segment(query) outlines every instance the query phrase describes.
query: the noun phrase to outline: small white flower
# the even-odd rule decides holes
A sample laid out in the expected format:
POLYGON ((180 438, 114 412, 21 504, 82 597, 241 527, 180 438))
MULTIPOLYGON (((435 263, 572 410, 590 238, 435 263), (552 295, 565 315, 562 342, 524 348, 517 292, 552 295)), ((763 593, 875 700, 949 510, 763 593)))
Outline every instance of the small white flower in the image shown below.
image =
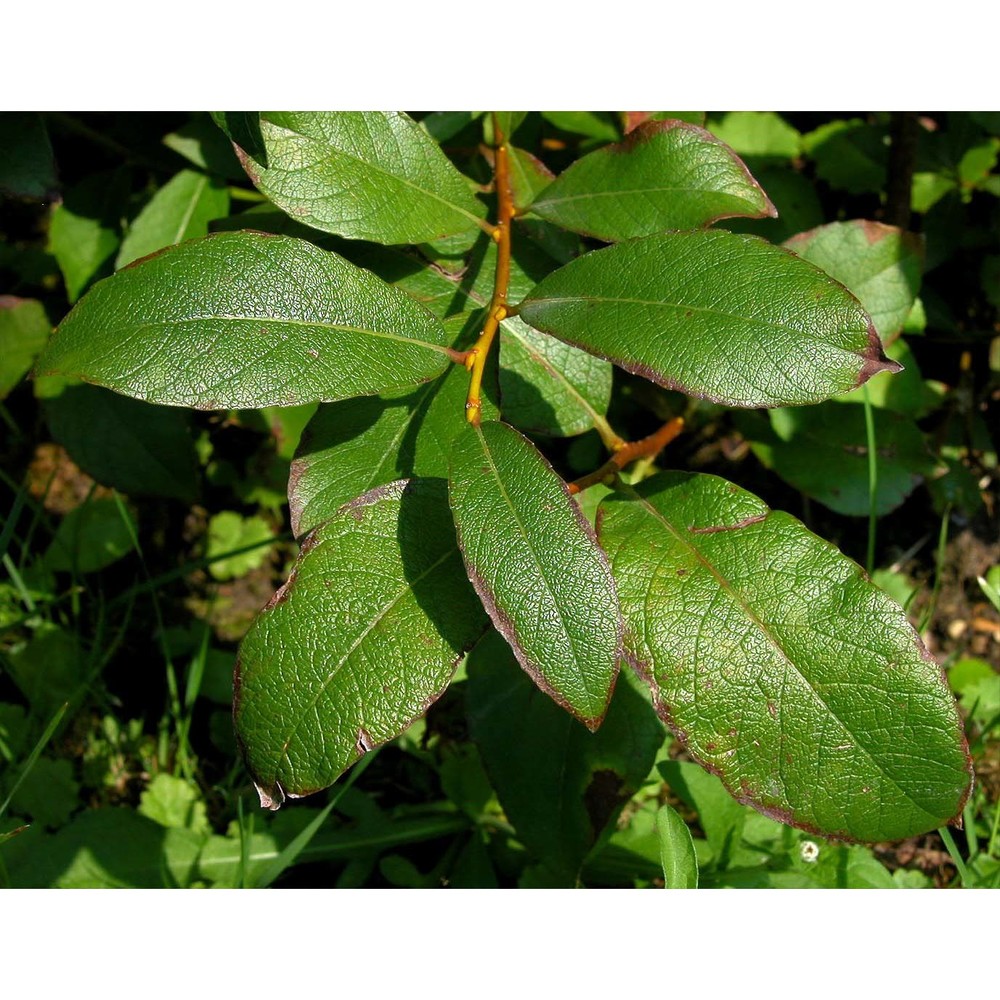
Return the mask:
POLYGON ((800 856, 802 861, 808 863, 813 863, 818 859, 819 853, 819 846, 813 841, 809 840, 805 840, 800 843, 800 856))

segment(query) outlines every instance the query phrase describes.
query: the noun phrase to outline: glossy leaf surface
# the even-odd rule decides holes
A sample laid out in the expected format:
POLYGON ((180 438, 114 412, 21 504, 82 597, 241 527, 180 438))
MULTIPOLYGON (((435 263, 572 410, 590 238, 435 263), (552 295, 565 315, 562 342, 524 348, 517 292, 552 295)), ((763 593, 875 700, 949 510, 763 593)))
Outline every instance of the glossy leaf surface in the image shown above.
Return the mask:
MULTIPOLYGON (((333 515, 341 506, 362 493, 401 478, 416 476, 448 479, 451 443, 466 425, 463 419, 469 376, 464 367, 454 364, 442 377, 417 388, 398 393, 350 399, 321 406, 304 433, 291 468, 288 491, 292 528, 297 537, 333 515)), ((485 419, 497 419, 495 371, 485 381, 482 411, 485 419)))
POLYGON ((787 514, 771 511, 757 497, 724 480, 705 475, 666 472, 602 503, 601 539, 611 559, 626 621, 626 654, 650 680, 658 713, 684 738, 693 756, 720 776, 735 797, 776 819, 819 832, 861 841, 891 840, 914 835, 947 823, 959 813, 970 788, 971 765, 955 704, 935 663, 899 607, 867 579, 859 567, 787 514))
POLYGON ((210 409, 289 405, 375 393, 421 382, 440 374, 449 364, 442 325, 409 297, 334 254, 293 238, 238 232, 219 234, 172 248, 123 270, 96 287, 59 326, 37 366, 38 373, 75 376, 150 402, 210 409))
POLYGON ((464 575, 442 483, 416 479, 408 485, 400 481, 360 497, 307 537, 287 583, 260 613, 241 645, 235 686, 234 717, 238 737, 263 804, 277 809, 286 796, 301 796, 326 787, 368 750, 397 736, 436 699, 447 686, 461 653, 472 645, 486 627, 486 619, 464 575))
POLYGON ((596 733, 590 733, 535 686, 520 668, 507 644, 492 630, 475 648, 468 659, 468 708, 471 732, 504 811, 530 852, 573 885, 585 857, 647 776, 664 737, 664 729, 633 677, 621 676, 604 722, 596 733))
POLYGON ((404 114, 392 112, 268 112, 261 115, 260 130, 267 153, 266 166, 248 151, 239 150, 250 179, 265 195, 299 222, 340 236, 390 244, 415 244, 477 229, 486 209, 475 199, 469 185, 426 131, 404 114))
POLYGON ((666 387, 738 407, 812 403, 858 386, 878 371, 899 369, 884 357, 875 329, 860 304, 838 283, 813 266, 757 238, 716 231, 661 233, 596 251, 567 264, 544 279, 521 304, 518 315, 528 323, 666 387))
POLYGON ((579 435, 592 428, 596 420, 606 413, 611 398, 612 371, 607 362, 559 340, 539 332, 515 316, 504 321, 500 328, 500 385, 505 414, 519 428, 528 432, 560 436, 579 435))
POLYGON ((534 213, 571 230, 609 242, 648 235, 668 229, 689 229, 734 216, 775 216, 775 208, 732 150, 705 130, 676 120, 641 124, 622 143, 601 148, 576 161, 532 202, 534 213))
POLYGON ((469 427, 453 442, 449 497, 468 574, 497 628, 511 646, 519 662, 539 687, 593 730, 604 716, 617 672, 621 646, 621 623, 615 587, 604 554, 561 479, 528 441, 506 424, 491 422, 469 427))
POLYGON ((116 260, 116 268, 120 268, 140 258, 177 243, 207 235, 209 222, 227 214, 229 205, 228 191, 222 182, 196 171, 185 170, 178 173, 158 191, 135 219, 123 241, 116 260))
POLYGON ((785 244, 800 256, 816 265, 846 286, 859 300, 868 312, 881 338, 885 340, 899 333, 909 313, 920 287, 923 247, 921 238, 891 226, 865 220, 856 220, 848 222, 834 223, 796 235, 785 244))

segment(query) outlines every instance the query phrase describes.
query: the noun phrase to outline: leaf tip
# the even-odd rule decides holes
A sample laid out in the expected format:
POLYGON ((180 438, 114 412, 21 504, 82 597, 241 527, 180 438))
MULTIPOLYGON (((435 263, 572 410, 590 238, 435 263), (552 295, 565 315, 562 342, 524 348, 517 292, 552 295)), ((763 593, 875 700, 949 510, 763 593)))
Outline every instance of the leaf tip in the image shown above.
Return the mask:
POLYGON ((875 375, 884 372, 891 374, 896 374, 904 370, 904 366, 898 362, 886 356, 883 349, 881 341, 873 323, 869 320, 868 331, 868 343, 862 358, 862 364, 853 388, 857 388, 863 385, 875 375))
POLYGON ((261 807, 273 811, 277 811, 285 801, 286 795, 279 781, 275 781, 272 788, 266 789, 254 780, 254 785, 257 791, 259 798, 261 807))

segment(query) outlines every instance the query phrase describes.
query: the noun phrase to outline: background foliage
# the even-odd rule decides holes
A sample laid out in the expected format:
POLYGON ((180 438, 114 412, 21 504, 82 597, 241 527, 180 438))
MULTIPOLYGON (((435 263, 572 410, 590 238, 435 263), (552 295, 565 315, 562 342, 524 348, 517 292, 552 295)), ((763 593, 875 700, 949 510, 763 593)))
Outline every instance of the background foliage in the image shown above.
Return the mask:
MULTIPOLYGON (((903 886, 1000 885, 1000 571, 997 567, 996 457, 1000 376, 1000 116, 982 113, 797 115, 669 113, 706 126, 743 158, 779 212, 775 218, 727 221, 726 228, 784 242, 846 284, 863 302, 905 373, 870 384, 878 462, 873 484, 863 392, 810 407, 736 412, 676 395, 618 370, 570 365, 561 346, 512 319, 503 326, 505 398, 522 393, 522 424, 569 479, 600 464, 593 414, 610 406, 614 424, 638 438, 655 422, 683 412, 689 432, 671 447, 667 465, 732 478, 876 570, 874 580, 903 605, 942 664, 963 711, 978 778, 962 832, 867 848, 821 841, 740 806, 665 733, 638 685, 624 671, 604 725, 592 735, 538 692, 503 648, 475 650, 431 713, 326 794, 273 815, 260 814, 234 743, 229 712, 234 645, 292 564, 285 485, 294 457, 302 474, 325 461, 323 427, 300 449, 298 439, 315 406, 253 409, 191 414, 60 379, 24 380, 51 329, 95 281, 152 250, 214 231, 249 228, 305 238, 377 269, 426 301, 452 295, 469 246, 456 239, 422 246, 440 272, 415 271, 403 253, 308 231, 260 200, 244 167, 277 204, 297 205, 301 186, 261 161, 261 130, 280 138, 295 116, 171 115, 0 115, 0 414, 4 418, 0 601, 0 876, 8 885, 675 886, 903 886), (552 368, 569 373, 566 386, 540 403, 532 382, 552 368), (241 166, 219 125, 250 154, 241 166), (511 746, 510 714, 521 728, 511 746)), ((599 231, 573 197, 581 156, 622 138, 640 115, 564 112, 510 116, 503 123, 516 140, 515 197, 531 202, 521 292, 588 245, 548 221, 608 240, 631 234, 628 212, 599 231)), ((464 113, 415 115, 468 178, 487 183, 490 120, 464 113)), ((418 244, 446 218, 480 217, 482 204, 460 186, 443 202, 417 198, 391 238, 418 244)), ((394 434, 415 399, 395 407, 364 399, 332 404, 370 434, 394 434)), ((290 522, 298 534, 362 491, 352 480, 341 496, 294 493, 290 522)), ((472 301, 486 302, 491 265, 474 257, 460 285, 472 301)), ((734 180, 734 198, 756 198, 734 180)))

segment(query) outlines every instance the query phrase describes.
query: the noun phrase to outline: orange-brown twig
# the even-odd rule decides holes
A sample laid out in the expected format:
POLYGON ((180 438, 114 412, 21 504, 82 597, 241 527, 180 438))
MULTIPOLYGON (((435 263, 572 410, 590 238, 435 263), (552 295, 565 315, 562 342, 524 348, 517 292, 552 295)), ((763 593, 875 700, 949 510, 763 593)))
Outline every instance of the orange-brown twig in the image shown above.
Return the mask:
POLYGON ((662 449, 679 435, 684 425, 684 418, 678 417, 669 421, 652 434, 636 442, 624 443, 603 466, 591 473, 569 484, 568 487, 571 494, 576 494, 595 484, 616 476, 630 463, 641 458, 654 458, 662 449))
POLYGON ((498 204, 498 221, 491 234, 498 246, 498 254, 493 293, 487 311, 483 329, 475 344, 466 354, 464 362, 471 374, 466 404, 466 420, 477 427, 481 419, 481 395, 483 374, 487 357, 501 321, 509 315, 509 308, 506 302, 510 277, 511 255, 511 222, 515 213, 510 181, 507 147, 495 116, 494 117, 495 162, 494 173, 498 204))

